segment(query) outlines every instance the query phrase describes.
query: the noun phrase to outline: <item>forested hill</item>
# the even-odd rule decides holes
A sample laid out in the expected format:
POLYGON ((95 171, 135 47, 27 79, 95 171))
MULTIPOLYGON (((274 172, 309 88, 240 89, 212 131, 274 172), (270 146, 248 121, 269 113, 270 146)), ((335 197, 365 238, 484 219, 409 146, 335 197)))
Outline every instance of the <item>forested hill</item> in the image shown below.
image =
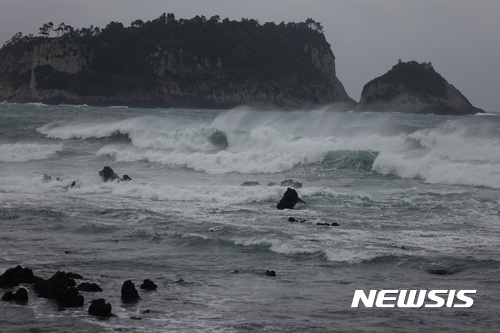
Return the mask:
POLYGON ((176 19, 174 14, 163 14, 159 18, 145 22, 137 20, 126 26, 118 22, 112 22, 102 29, 95 27, 76 29, 63 23, 57 26, 49 22, 40 27, 39 36, 17 34, 0 49, 0 99, 16 102, 68 103, 98 105, 166 106, 224 108, 239 105, 274 105, 284 107, 296 107, 304 105, 322 105, 335 103, 354 104, 337 78, 335 71, 335 58, 323 33, 321 24, 310 19, 300 23, 260 23, 252 19, 234 21, 216 16, 209 19, 199 15, 191 19, 176 19))

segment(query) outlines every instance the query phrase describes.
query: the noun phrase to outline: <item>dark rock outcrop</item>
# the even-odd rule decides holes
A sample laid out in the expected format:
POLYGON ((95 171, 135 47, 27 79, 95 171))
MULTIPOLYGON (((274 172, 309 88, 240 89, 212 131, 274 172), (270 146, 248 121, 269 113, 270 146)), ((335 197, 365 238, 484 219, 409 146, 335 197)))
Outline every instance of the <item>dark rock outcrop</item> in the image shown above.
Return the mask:
POLYGON ((305 203, 303 200, 298 197, 298 193, 294 189, 290 188, 287 188, 287 190, 284 194, 283 198, 280 201, 277 206, 277 209, 281 210, 284 209, 293 209, 297 203, 305 203))
POLYGON ((141 285, 140 288, 146 290, 155 290, 157 289, 157 285, 152 281, 148 279, 145 279, 141 285))
POLYGON ((274 277, 276 276, 276 272, 273 270, 267 270, 265 273, 266 276, 274 277))
POLYGON ((0 288, 8 288, 16 286, 21 283, 26 283, 30 284, 36 282, 37 278, 33 273, 31 269, 27 268, 23 268, 23 267, 19 265, 14 268, 10 268, 5 271, 0 277, 0 288))
POLYGON ((68 276, 74 276, 71 272, 69 275, 63 271, 57 271, 52 277, 47 280, 40 278, 35 282, 34 289, 37 294, 41 297, 56 300, 58 305, 62 307, 78 307, 83 306, 84 301, 84 297, 78 293, 75 280, 68 276))
POLYGON ((258 186, 261 184, 257 181, 247 181, 243 183, 242 182, 241 186, 258 186))
POLYGON ((293 217, 289 217, 288 220, 290 222, 298 222, 303 223, 307 221, 308 220, 300 220, 300 221, 296 219, 293 217))
POLYGON ((79 307, 83 306, 84 302, 84 298, 83 296, 79 294, 78 290, 74 287, 62 287, 61 289, 57 290, 56 295, 56 300, 58 305, 62 307, 79 307))
POLYGON ((112 181, 115 180, 119 180, 120 178, 113 170, 111 167, 107 166, 106 166, 102 169, 104 170, 99 171, 99 174, 104 182, 112 181))
POLYGON ((135 286, 131 280, 126 280, 122 286, 121 291, 121 297, 122 301, 127 302, 132 302, 137 300, 141 298, 140 297, 135 287, 135 286))
POLYGON ((132 179, 127 175, 122 175, 124 176, 120 179, 123 181, 131 181, 132 179))
POLYGON ((112 306, 108 303, 106 303, 105 299, 101 298, 100 299, 92 300, 90 305, 88 309, 88 313, 91 315, 101 317, 108 317, 112 316, 112 306))
POLYGON ((20 288, 14 293, 10 291, 4 294, 4 295, 1 300, 10 301, 15 301, 19 303, 26 303, 28 300, 28 293, 26 289, 24 288, 20 288))
POLYGON ((425 113, 463 115, 480 113, 485 111, 473 106, 460 91, 450 84, 439 74, 435 71, 430 62, 420 64, 415 61, 405 62, 400 62, 385 74, 367 83, 363 89, 360 100, 355 109, 358 111, 392 111, 414 113, 425 113))
POLYGON ((84 282, 79 285, 78 285, 77 289, 81 291, 92 292, 102 292, 103 290, 96 283, 92 283, 84 282))
POLYGON ((323 226, 339 226, 339 224, 335 222, 331 223, 327 223, 319 222, 317 223, 316 224, 316 225, 323 226))

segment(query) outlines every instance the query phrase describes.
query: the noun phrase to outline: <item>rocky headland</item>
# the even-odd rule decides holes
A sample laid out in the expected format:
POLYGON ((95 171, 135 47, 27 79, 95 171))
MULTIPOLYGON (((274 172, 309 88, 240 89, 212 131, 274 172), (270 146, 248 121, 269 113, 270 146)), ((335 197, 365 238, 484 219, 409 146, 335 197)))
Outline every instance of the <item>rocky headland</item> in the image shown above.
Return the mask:
POLYGON ((334 55, 323 34, 321 25, 311 19, 298 23, 260 23, 249 18, 240 21, 222 20, 217 16, 208 19, 202 16, 177 20, 173 14, 165 14, 147 23, 136 19, 128 28, 117 22, 111 22, 103 29, 93 27, 80 29, 60 25, 56 38, 50 36, 50 28, 54 25, 46 24, 40 30, 40 36, 16 34, 0 51, 0 100, 15 102, 40 102, 50 104, 126 105, 131 106, 224 108, 242 105, 269 105, 288 108, 316 105, 337 104, 347 105, 352 108, 355 103, 348 95, 336 75, 334 55))
POLYGON ((359 111, 391 111, 415 113, 425 113, 463 115, 480 113, 485 111, 473 106, 462 93, 435 71, 431 63, 417 63, 416 61, 404 62, 399 61, 394 67, 385 74, 370 81, 363 88, 360 100, 355 109, 359 111))

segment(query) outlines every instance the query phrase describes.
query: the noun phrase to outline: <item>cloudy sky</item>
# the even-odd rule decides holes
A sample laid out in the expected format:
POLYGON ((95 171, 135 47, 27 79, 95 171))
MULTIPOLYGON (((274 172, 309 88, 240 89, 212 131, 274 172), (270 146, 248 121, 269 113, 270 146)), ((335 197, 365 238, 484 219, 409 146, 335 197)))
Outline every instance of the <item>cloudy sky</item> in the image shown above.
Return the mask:
POLYGON ((119 21, 128 26, 134 19, 151 20, 158 17, 163 13, 174 13, 176 17, 189 19, 197 15, 204 15, 208 18, 215 15, 236 20, 243 18, 254 18, 262 23, 272 21, 276 22, 305 21, 309 16, 323 25, 325 34, 336 57, 337 75, 352 98, 358 101, 363 85, 372 79, 385 73, 400 59, 404 61, 415 60, 419 62, 431 61, 436 71, 454 85, 476 106, 489 111, 500 111, 500 104, 496 99, 500 91, 500 1, 495 0, 295 0, 68 0, 0 0, 0 45, 17 32, 38 34, 38 28, 50 20, 57 25, 62 22, 77 28, 93 26, 105 27, 110 21, 119 21))

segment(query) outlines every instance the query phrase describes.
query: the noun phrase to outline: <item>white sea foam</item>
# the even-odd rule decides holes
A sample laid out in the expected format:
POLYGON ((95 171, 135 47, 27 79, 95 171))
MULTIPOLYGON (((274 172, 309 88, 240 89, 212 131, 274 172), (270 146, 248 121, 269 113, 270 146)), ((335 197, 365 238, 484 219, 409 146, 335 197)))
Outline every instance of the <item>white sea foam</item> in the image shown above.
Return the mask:
POLYGON ((111 137, 116 134, 125 134, 130 141, 124 144, 113 144, 102 147, 96 155, 109 155, 122 162, 144 161, 184 167, 212 174, 221 174, 235 172, 248 174, 285 172, 298 166, 322 162, 330 152, 343 151, 368 151, 377 153, 371 170, 384 174, 393 174, 405 178, 420 178, 428 182, 480 186, 500 187, 500 141, 496 122, 487 122, 484 117, 470 117, 465 120, 444 121, 431 128, 420 128, 407 125, 397 117, 404 119, 407 115, 386 114, 332 113, 324 110, 308 112, 253 112, 242 110, 233 110, 219 114, 214 120, 181 121, 169 116, 161 117, 157 116, 137 117, 116 121, 85 123, 51 123, 37 129, 49 137, 63 139, 78 138, 82 139, 111 137), (228 147, 216 147, 209 137, 217 130, 223 132, 227 139, 228 147))
POLYGON ((419 144, 419 148, 400 151, 393 151, 383 148, 375 160, 373 166, 375 171, 385 174, 395 174, 404 178, 420 178, 431 183, 436 183, 481 186, 500 188, 500 139, 498 135, 498 129, 492 128, 490 124, 482 124, 482 126, 466 126, 458 122, 449 122, 435 128, 420 130, 405 137, 410 141, 414 140, 419 144))
POLYGON ((63 144, 52 144, 48 145, 28 143, 16 143, 14 144, 4 144, 0 145, 0 162, 25 162, 33 160, 41 160, 49 158, 59 151, 63 149, 63 144))

